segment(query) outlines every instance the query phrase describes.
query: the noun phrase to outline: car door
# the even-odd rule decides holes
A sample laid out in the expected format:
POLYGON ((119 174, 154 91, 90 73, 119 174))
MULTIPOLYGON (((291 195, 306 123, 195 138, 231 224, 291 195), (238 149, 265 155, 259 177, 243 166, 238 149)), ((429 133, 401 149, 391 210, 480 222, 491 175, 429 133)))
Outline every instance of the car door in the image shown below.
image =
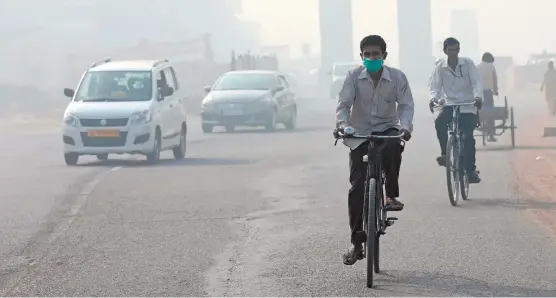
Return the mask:
POLYGON ((164 69, 164 73, 168 87, 170 87, 174 90, 173 94, 165 99, 168 103, 169 113, 169 117, 168 121, 171 128, 170 133, 168 137, 172 145, 175 145, 179 143, 179 136, 181 129, 182 116, 180 117, 181 112, 180 109, 180 99, 179 92, 176 79, 172 67, 168 67, 164 69))
POLYGON ((278 98, 280 114, 282 119, 288 119, 289 117, 290 110, 292 98, 293 95, 290 88, 288 83, 284 76, 280 75, 279 77, 278 75, 279 86, 283 86, 283 90, 280 93, 278 98))
POLYGON ((170 67, 171 72, 174 79, 174 84, 175 88, 176 98, 174 107, 178 106, 177 107, 174 111, 175 111, 176 115, 177 126, 181 128, 181 124, 186 121, 185 101, 186 99, 183 88, 180 86, 178 77, 174 68, 170 67))
POLYGON ((172 118, 170 106, 170 101, 171 101, 169 97, 162 97, 161 93, 163 87, 167 86, 167 82, 164 70, 159 70, 156 77, 157 79, 156 83, 157 89, 157 105, 159 120, 159 124, 161 131, 161 147, 166 148, 170 145, 169 141, 169 136, 173 133, 171 120, 172 118))

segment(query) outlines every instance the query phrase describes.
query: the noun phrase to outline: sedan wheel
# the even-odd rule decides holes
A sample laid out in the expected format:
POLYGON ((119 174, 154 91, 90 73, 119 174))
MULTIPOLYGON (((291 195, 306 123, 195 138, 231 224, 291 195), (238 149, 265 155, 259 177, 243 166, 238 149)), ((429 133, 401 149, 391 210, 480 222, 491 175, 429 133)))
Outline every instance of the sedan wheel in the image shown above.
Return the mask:
POLYGON ((275 110, 273 110, 269 117, 265 126, 265 129, 268 131, 272 131, 276 130, 277 122, 277 114, 275 110))

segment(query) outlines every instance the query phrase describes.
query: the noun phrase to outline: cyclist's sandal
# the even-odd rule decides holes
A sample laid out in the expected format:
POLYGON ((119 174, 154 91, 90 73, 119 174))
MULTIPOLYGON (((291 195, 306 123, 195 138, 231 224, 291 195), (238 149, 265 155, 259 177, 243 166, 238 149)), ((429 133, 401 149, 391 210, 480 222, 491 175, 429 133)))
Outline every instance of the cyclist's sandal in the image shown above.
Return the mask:
POLYGON ((403 210, 404 206, 404 204, 396 199, 394 198, 392 198, 390 203, 385 204, 384 209, 387 211, 399 211, 403 210))
POLYGON ((347 252, 343 254, 342 259, 343 257, 343 263, 346 265, 351 265, 355 264, 358 260, 362 260, 364 257, 364 253, 362 249, 360 250, 354 251, 353 248, 350 248, 347 252))
POLYGON ((437 157, 436 160, 439 166, 446 166, 446 158, 444 154, 443 156, 437 157))

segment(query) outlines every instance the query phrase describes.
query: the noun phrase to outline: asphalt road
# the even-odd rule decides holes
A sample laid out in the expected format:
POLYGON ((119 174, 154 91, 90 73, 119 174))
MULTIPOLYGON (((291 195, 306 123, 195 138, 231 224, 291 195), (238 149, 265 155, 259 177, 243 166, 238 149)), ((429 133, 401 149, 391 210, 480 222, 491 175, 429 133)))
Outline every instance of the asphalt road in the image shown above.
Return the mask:
MULTIPOLYGON (((4 136, 0 173, 0 294, 20 296, 376 296, 556 296, 556 240, 524 210, 535 208, 515 195, 509 160, 511 152, 503 150, 480 150, 477 157, 484 183, 472 186, 470 200, 455 208, 450 205, 446 193, 444 170, 433 161, 438 152, 432 121, 424 103, 417 107, 414 137, 405 149, 401 180, 402 196, 406 209, 397 215, 400 219, 382 239, 382 274, 377 277, 376 290, 365 287, 365 261, 349 267, 342 264, 341 255, 348 247, 347 197, 348 181, 347 147, 332 145, 333 101, 323 100, 301 105, 297 131, 268 133, 254 130, 202 135, 198 126, 191 131, 187 160, 173 161, 169 152, 165 154, 167 160, 156 166, 148 166, 133 157, 101 163, 94 161, 74 168, 63 165, 59 135, 52 133, 4 136)), ((508 144, 507 134, 497 146, 508 144)))

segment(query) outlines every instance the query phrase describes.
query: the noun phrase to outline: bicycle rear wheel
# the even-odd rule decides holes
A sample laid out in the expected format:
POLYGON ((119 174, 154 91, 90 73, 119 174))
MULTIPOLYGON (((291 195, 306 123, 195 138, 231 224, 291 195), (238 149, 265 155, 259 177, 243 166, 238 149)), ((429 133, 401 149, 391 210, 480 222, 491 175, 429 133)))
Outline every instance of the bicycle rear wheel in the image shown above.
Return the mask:
POLYGON ((377 182, 375 178, 371 178, 369 181, 369 186, 368 191, 369 195, 368 198, 369 200, 367 206, 368 206, 367 231, 365 247, 365 252, 367 260, 367 287, 372 289, 373 283, 374 265, 374 261, 376 254, 376 249, 375 245, 377 237, 377 213, 376 209, 377 191, 377 182))
POLYGON ((450 135, 447 143, 446 152, 446 173, 448 193, 450 202, 453 206, 457 206, 459 199, 460 174, 459 167, 460 156, 459 155, 459 146, 457 138, 454 135, 450 135))
POLYGON ((461 194, 463 200, 467 200, 469 195, 469 175, 467 170, 460 170, 459 173, 459 178, 461 194))

